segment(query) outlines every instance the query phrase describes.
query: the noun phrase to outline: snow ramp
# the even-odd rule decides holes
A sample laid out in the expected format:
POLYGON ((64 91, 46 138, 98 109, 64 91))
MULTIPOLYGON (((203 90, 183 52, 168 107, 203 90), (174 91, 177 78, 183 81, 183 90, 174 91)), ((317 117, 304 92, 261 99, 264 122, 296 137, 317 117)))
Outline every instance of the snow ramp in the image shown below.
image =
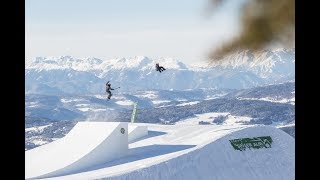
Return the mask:
MULTIPOLYGON (((156 161, 152 164, 150 159, 146 162, 144 167, 133 170, 132 169, 117 175, 111 176, 105 176, 101 175, 98 177, 102 179, 115 180, 141 179, 150 180, 206 180, 246 180, 250 179, 259 180, 295 180, 295 139, 283 131, 270 126, 250 126, 252 127, 243 128, 236 131, 226 131, 219 129, 208 131, 202 136, 205 139, 211 136, 211 142, 206 142, 198 145, 179 154, 169 158, 165 158, 161 161, 156 161), (214 137, 214 133, 219 134, 219 138, 214 137)), ((184 139, 185 142, 190 142, 193 140, 184 139)), ((199 130, 203 127, 198 126, 199 130)), ((176 130, 180 127, 174 127, 176 130)))
POLYGON ((137 123, 134 125, 142 126, 147 125, 149 134, 130 143, 127 155, 115 160, 100 164, 94 167, 85 169, 71 174, 46 178, 52 180, 87 180, 96 179, 119 180, 136 180, 138 179, 149 180, 227 180, 231 179, 242 180, 291 180, 295 179, 295 139, 283 131, 272 126, 242 125, 169 125, 165 125, 141 123, 137 123))
POLYGON ((59 176, 80 172, 93 166, 125 156, 128 151, 128 123, 120 122, 78 122, 75 126, 65 137, 44 145, 25 152, 25 175, 26 179, 35 178, 43 178, 59 176))
POLYGON ((148 128, 145 124, 144 126, 142 125, 136 125, 133 123, 129 123, 128 126, 128 142, 131 143, 139 139, 140 138, 144 137, 148 135, 148 128))

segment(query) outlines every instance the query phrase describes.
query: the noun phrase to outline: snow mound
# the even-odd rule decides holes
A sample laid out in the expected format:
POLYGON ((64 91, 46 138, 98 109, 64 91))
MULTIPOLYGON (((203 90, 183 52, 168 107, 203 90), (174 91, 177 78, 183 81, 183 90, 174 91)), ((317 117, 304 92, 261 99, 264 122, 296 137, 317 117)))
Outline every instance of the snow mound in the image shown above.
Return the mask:
MULTIPOLYGON (((254 179, 295 179, 295 141, 291 136, 279 129, 269 126, 199 125, 165 125, 147 124, 149 132, 147 136, 134 142, 129 144, 129 150, 128 155, 117 160, 95 166, 80 173, 57 177, 51 179, 107 179, 111 180, 138 179, 172 180, 173 179, 182 180, 205 179, 216 180, 235 179, 239 180, 254 179)), ((142 123, 137 123, 137 125, 147 125, 142 123)))
POLYGON ((295 179, 295 153, 294 149, 295 143, 293 138, 284 132, 273 127, 261 126, 259 127, 250 127, 229 134, 206 145, 178 157, 144 168, 139 169, 134 171, 107 179, 115 179, 119 180, 126 179, 159 179, 164 180, 179 179, 183 180, 204 179, 220 180, 231 179, 243 180, 250 179, 275 179, 273 180, 282 179, 295 179), (230 140, 242 138, 261 137, 262 136, 270 136, 273 140, 270 148, 251 149, 247 148, 241 151, 234 149, 230 142, 230 140))

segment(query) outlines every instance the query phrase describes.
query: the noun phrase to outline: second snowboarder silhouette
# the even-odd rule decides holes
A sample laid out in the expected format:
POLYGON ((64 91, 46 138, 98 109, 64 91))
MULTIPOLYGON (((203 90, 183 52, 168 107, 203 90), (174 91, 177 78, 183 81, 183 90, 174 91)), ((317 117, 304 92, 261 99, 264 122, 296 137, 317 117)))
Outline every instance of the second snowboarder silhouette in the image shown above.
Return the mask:
POLYGON ((165 70, 167 70, 163 67, 158 65, 160 64, 158 63, 156 63, 156 71, 159 71, 160 73, 165 70))

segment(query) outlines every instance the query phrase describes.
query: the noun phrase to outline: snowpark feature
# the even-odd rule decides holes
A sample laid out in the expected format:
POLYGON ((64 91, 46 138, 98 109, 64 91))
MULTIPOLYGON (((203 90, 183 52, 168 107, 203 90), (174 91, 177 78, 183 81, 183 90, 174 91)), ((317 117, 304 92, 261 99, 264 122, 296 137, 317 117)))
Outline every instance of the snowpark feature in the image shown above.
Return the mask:
POLYGON ((40 178, 58 176, 78 172, 96 164, 103 163, 126 155, 128 151, 128 123, 94 122, 79 122, 65 137, 48 144, 39 147, 25 152, 26 158, 25 166, 26 174, 26 178, 40 178))
MULTIPOLYGON (((295 179, 295 143, 294 138, 281 130, 270 126, 242 125, 190 125, 186 124, 174 125, 163 125, 155 124, 135 123, 136 126, 148 126, 148 135, 137 139, 130 143, 127 155, 121 157, 107 162, 91 162, 92 166, 72 174, 49 178, 50 179, 114 179, 118 180, 127 179, 143 179, 170 180, 175 179, 179 180, 208 179, 235 179, 239 180, 246 179, 283 179, 287 180, 295 179)), ((48 164, 54 163, 54 159, 62 158, 56 153, 44 161, 48 164)), ((73 155, 79 154, 82 149, 73 147, 73 155)), ((29 169, 39 169, 31 164, 27 163, 29 169)), ((111 147, 117 146, 118 140, 111 147)), ((84 141, 79 137, 78 141, 84 141)), ((28 162, 32 159, 26 159, 28 162)), ((37 148, 46 146, 44 145, 37 148)))
POLYGON ((148 130, 147 126, 142 126, 134 125, 134 123, 130 123, 128 127, 128 142, 130 143, 134 141, 139 139, 140 138, 144 137, 148 135, 148 130))

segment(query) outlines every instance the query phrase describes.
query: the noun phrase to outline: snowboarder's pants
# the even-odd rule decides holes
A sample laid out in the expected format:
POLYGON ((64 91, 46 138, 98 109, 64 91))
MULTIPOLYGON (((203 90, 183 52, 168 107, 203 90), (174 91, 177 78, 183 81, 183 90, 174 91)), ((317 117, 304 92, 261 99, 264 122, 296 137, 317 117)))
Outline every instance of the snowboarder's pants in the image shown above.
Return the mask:
POLYGON ((107 91, 106 91, 109 95, 108 94, 108 99, 110 99, 112 95, 111 91, 109 90, 107 91))
POLYGON ((157 71, 161 72, 160 73, 166 69, 161 66, 157 68, 157 71))

